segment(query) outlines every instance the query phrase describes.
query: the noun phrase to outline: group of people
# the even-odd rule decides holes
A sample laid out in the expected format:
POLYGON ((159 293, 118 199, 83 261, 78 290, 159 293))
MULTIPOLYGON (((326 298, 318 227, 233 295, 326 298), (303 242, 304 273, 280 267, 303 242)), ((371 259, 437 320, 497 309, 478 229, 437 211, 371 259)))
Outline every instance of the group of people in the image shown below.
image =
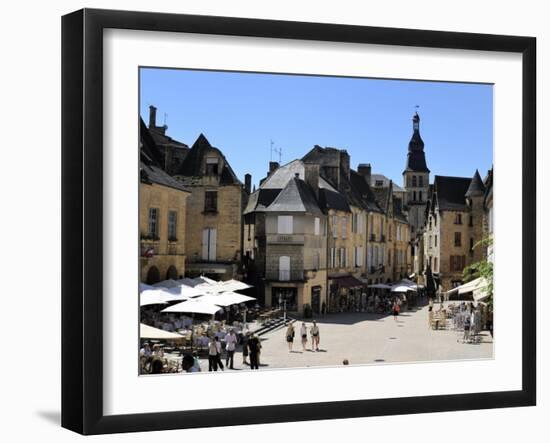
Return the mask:
MULTIPOLYGON (((243 336, 242 343, 243 366, 249 364, 251 369, 259 370, 259 359, 261 347, 261 343, 257 335, 249 331, 243 336), (250 357, 250 363, 246 360, 250 357)), ((222 362, 222 345, 218 336, 212 336, 208 345, 208 350, 209 372, 220 370, 224 371, 224 366, 222 362)), ((226 357, 225 366, 230 369, 234 369, 234 357, 238 341, 235 331, 232 328, 225 337, 225 346, 226 357)))
POLYGON ((163 348, 158 344, 151 345, 149 342, 145 342, 139 352, 140 373, 145 374, 158 374, 168 372, 176 372, 177 368, 174 366, 169 364, 169 362, 165 357, 163 348))
MULTIPOLYGON (((312 345, 311 347, 312 351, 319 351, 320 335, 319 327, 314 319, 312 326, 309 329, 312 345)), ((293 344, 295 336, 295 329, 293 323, 290 323, 286 331, 286 340, 290 353, 293 349, 293 344)), ((306 351, 308 340, 308 329, 306 323, 302 322, 300 329, 301 340, 303 351, 306 351)))

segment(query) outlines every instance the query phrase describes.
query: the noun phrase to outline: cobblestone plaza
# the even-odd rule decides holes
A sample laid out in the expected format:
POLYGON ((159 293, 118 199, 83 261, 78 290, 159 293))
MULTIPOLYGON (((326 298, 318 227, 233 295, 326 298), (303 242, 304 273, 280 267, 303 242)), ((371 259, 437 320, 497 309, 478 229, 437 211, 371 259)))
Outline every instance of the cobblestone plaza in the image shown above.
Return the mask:
MULTIPOLYGON (((454 331, 450 324, 443 330, 436 330, 428 328, 428 306, 424 306, 404 311, 394 320, 393 316, 362 313, 346 313, 330 314, 317 320, 320 331, 320 352, 311 351, 311 340, 309 334, 306 351, 302 351, 302 345, 299 337, 300 319, 295 322, 296 332, 292 353, 289 350, 286 341, 286 328, 278 329, 261 336, 262 344, 260 363, 260 370, 268 369, 342 365, 344 359, 348 360, 350 365, 376 364, 406 362, 439 361, 493 358, 493 340, 487 331, 481 331, 481 340, 479 344, 462 343, 462 332, 454 331)), ((249 370, 248 366, 242 364, 242 354, 238 351, 235 355, 235 370, 249 370)), ((201 360, 202 371, 208 371, 208 360, 201 360)), ((308 329, 312 322, 307 321, 308 329)))

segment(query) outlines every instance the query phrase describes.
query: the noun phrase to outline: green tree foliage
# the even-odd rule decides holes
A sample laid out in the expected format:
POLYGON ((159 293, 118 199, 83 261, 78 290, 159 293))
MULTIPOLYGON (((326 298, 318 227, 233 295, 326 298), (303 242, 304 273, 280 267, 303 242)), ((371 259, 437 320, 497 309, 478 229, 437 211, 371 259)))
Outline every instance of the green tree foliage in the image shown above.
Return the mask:
MULTIPOLYGON (((493 307, 493 263, 486 258, 483 259, 483 260, 473 263, 465 268, 463 271, 463 279, 466 283, 483 276, 487 282, 487 286, 481 289, 488 294, 487 301, 487 305, 491 310, 493 307)), ((493 245, 493 240, 492 236, 487 236, 474 245, 474 249, 479 247, 488 248, 493 245)))

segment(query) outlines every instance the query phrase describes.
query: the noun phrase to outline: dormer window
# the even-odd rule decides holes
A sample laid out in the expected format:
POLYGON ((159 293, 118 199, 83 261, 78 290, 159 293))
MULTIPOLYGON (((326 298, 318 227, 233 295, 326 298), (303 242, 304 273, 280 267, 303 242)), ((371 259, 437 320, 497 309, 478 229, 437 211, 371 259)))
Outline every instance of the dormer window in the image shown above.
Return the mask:
POLYGON ((210 176, 214 176, 219 174, 219 159, 216 157, 207 157, 206 162, 206 175, 210 176))

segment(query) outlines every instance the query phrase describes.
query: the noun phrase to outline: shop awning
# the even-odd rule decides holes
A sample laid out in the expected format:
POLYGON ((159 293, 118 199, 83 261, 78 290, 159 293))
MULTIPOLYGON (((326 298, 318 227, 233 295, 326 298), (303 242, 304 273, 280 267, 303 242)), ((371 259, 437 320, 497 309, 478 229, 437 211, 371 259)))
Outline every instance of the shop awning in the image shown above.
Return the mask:
POLYGON ((482 277, 476 279, 462 285, 454 288, 446 292, 447 296, 457 293, 461 295, 463 294, 472 293, 474 300, 479 301, 487 298, 486 288, 488 283, 486 279, 482 277))
POLYGON ((141 323, 140 326, 140 339, 148 339, 171 340, 179 340, 185 337, 179 334, 174 333, 160 329, 141 323))
POLYGON ((339 276, 341 277, 336 277, 329 279, 341 287, 348 288, 356 288, 364 286, 364 283, 360 280, 352 276, 339 276))
POLYGON ((391 286, 386 284, 380 283, 375 283, 377 284, 372 284, 368 286, 369 288, 374 289, 391 289, 391 286))

